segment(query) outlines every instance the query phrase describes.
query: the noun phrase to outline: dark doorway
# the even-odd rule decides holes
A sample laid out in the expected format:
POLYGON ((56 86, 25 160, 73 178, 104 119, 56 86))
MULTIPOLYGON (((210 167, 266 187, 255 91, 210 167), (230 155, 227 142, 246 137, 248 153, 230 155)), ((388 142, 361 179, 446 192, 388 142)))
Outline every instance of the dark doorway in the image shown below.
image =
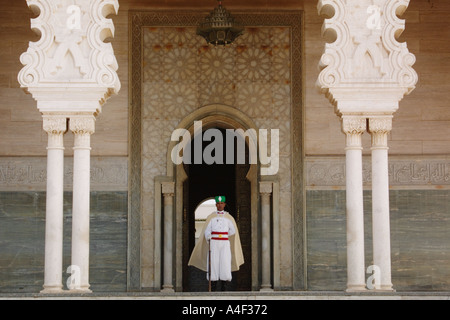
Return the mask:
MULTIPOLYGON (((214 163, 208 165, 203 159, 202 163, 194 164, 194 152, 191 150, 191 164, 183 164, 188 177, 183 186, 183 244, 183 292, 203 292, 208 291, 208 283, 205 272, 193 267, 187 266, 190 256, 195 245, 195 211, 199 204, 205 200, 220 195, 225 195, 227 205, 225 209, 235 218, 241 239, 245 262, 237 272, 233 272, 233 278, 231 290, 238 291, 251 291, 251 285, 251 202, 250 183, 246 178, 250 166, 248 158, 248 146, 245 147, 246 157, 245 164, 237 164, 237 143, 234 152, 235 157, 234 164, 226 164, 226 148, 223 148, 223 164, 214 163)), ((202 143, 203 152, 206 147, 215 141, 202 143)), ((221 133, 225 142, 226 130, 218 129, 221 133)), ((235 139, 243 139, 239 137, 235 139)))

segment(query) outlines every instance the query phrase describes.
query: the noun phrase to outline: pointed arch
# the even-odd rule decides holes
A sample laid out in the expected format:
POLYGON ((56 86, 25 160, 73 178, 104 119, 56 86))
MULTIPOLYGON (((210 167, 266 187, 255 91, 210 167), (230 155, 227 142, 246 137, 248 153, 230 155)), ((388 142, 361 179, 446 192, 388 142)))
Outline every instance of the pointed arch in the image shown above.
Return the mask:
MULTIPOLYGON (((241 129, 245 131, 251 129, 255 130, 257 133, 257 127, 253 120, 247 116, 247 115, 235 108, 227 105, 219 104, 212 104, 200 108, 181 120, 175 130, 180 129, 188 130, 192 137, 194 132, 194 121, 202 121, 202 128, 207 129, 213 127, 217 127, 225 129, 235 129, 233 130, 241 129)), ((166 157, 167 168, 167 177, 174 177, 175 166, 172 160, 171 155, 173 148, 177 145, 178 141, 169 141, 166 157)))

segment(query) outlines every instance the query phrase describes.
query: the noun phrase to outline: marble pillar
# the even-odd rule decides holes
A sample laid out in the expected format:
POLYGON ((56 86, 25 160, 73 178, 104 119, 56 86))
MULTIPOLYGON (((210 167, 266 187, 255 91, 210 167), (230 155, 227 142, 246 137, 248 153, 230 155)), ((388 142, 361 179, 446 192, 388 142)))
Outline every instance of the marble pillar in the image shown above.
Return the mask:
POLYGON ((90 222, 90 137, 95 132, 95 117, 92 115, 88 116, 75 116, 70 118, 70 129, 74 134, 74 142, 73 181, 72 228, 72 266, 75 270, 79 270, 79 278, 74 287, 70 288, 71 291, 90 292, 89 277, 89 244, 90 222))
POLYGON ((173 279, 173 201, 175 189, 175 185, 174 182, 162 182, 162 190, 164 205, 164 250, 163 257, 164 255, 163 268, 163 292, 174 292, 173 279))
POLYGON ((63 136, 67 129, 67 119, 63 116, 43 116, 43 127, 48 135, 47 160, 47 179, 46 202, 45 244, 44 284, 41 293, 59 293, 63 291, 62 279, 63 261, 63 195, 64 189, 63 185, 64 167, 64 147, 63 136))
POLYGON ((366 129, 366 120, 364 117, 352 116, 342 116, 342 128, 346 136, 346 211, 347 223, 346 221, 347 243, 347 291, 358 291, 365 290, 364 236, 363 188, 362 175, 362 145, 361 138, 363 133, 366 129))
POLYGON ((373 244, 373 259, 374 265, 379 267, 380 273, 380 282, 376 284, 374 290, 392 291, 391 272, 390 232, 389 184, 388 161, 388 148, 387 141, 388 135, 392 129, 392 116, 381 116, 379 117, 369 118, 369 131, 372 136, 372 219, 373 244))
POLYGON ((261 291, 272 291, 271 276, 271 211, 271 202, 270 200, 273 188, 272 186, 272 182, 260 182, 261 210, 262 236, 262 278, 261 291))

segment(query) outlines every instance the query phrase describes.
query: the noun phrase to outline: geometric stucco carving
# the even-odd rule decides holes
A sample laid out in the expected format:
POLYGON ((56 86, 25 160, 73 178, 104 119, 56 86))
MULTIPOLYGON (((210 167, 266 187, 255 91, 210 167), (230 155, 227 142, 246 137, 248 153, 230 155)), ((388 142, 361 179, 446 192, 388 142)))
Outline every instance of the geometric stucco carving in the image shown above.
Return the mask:
POLYGON ((325 19, 322 30, 324 37, 330 42, 325 44, 325 50, 320 61, 320 73, 317 83, 321 90, 337 108, 338 114, 391 114, 397 110, 399 101, 413 90, 418 80, 417 74, 412 67, 415 61, 415 56, 409 52, 406 43, 401 43, 396 40, 405 28, 405 21, 398 18, 407 8, 410 0, 360 0, 356 1, 334 0, 319 0, 318 5, 319 14, 324 14, 329 18, 325 19))
POLYGON ((118 67, 111 43, 105 43, 104 40, 114 35, 114 26, 112 20, 105 17, 110 14, 118 12, 118 0, 74 0, 69 2, 62 0, 27 0, 28 5, 38 16, 31 20, 31 28, 41 37, 37 42, 30 42, 27 51, 21 55, 20 60, 24 66, 18 76, 18 80, 22 87, 27 89, 37 101, 39 110, 44 113, 53 112, 73 113, 77 111, 99 113, 101 107, 109 96, 120 91, 120 83, 116 71, 118 67))

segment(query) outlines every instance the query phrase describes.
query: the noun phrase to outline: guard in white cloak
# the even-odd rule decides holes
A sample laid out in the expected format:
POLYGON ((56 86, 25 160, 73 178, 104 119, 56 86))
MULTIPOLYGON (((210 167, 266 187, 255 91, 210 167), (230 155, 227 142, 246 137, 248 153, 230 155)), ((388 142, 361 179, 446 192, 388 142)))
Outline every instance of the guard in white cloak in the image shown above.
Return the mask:
POLYGON ((226 198, 222 196, 215 197, 217 211, 210 214, 207 218, 202 231, 201 236, 193 251, 188 264, 207 272, 207 280, 209 280, 208 276, 211 275, 211 283, 212 291, 215 291, 218 281, 221 281, 221 290, 226 292, 232 279, 232 271, 237 271, 244 261, 238 229, 234 219, 228 212, 224 211, 226 198), (208 256, 210 250, 211 256, 210 262, 211 268, 210 273, 208 267, 208 256))

